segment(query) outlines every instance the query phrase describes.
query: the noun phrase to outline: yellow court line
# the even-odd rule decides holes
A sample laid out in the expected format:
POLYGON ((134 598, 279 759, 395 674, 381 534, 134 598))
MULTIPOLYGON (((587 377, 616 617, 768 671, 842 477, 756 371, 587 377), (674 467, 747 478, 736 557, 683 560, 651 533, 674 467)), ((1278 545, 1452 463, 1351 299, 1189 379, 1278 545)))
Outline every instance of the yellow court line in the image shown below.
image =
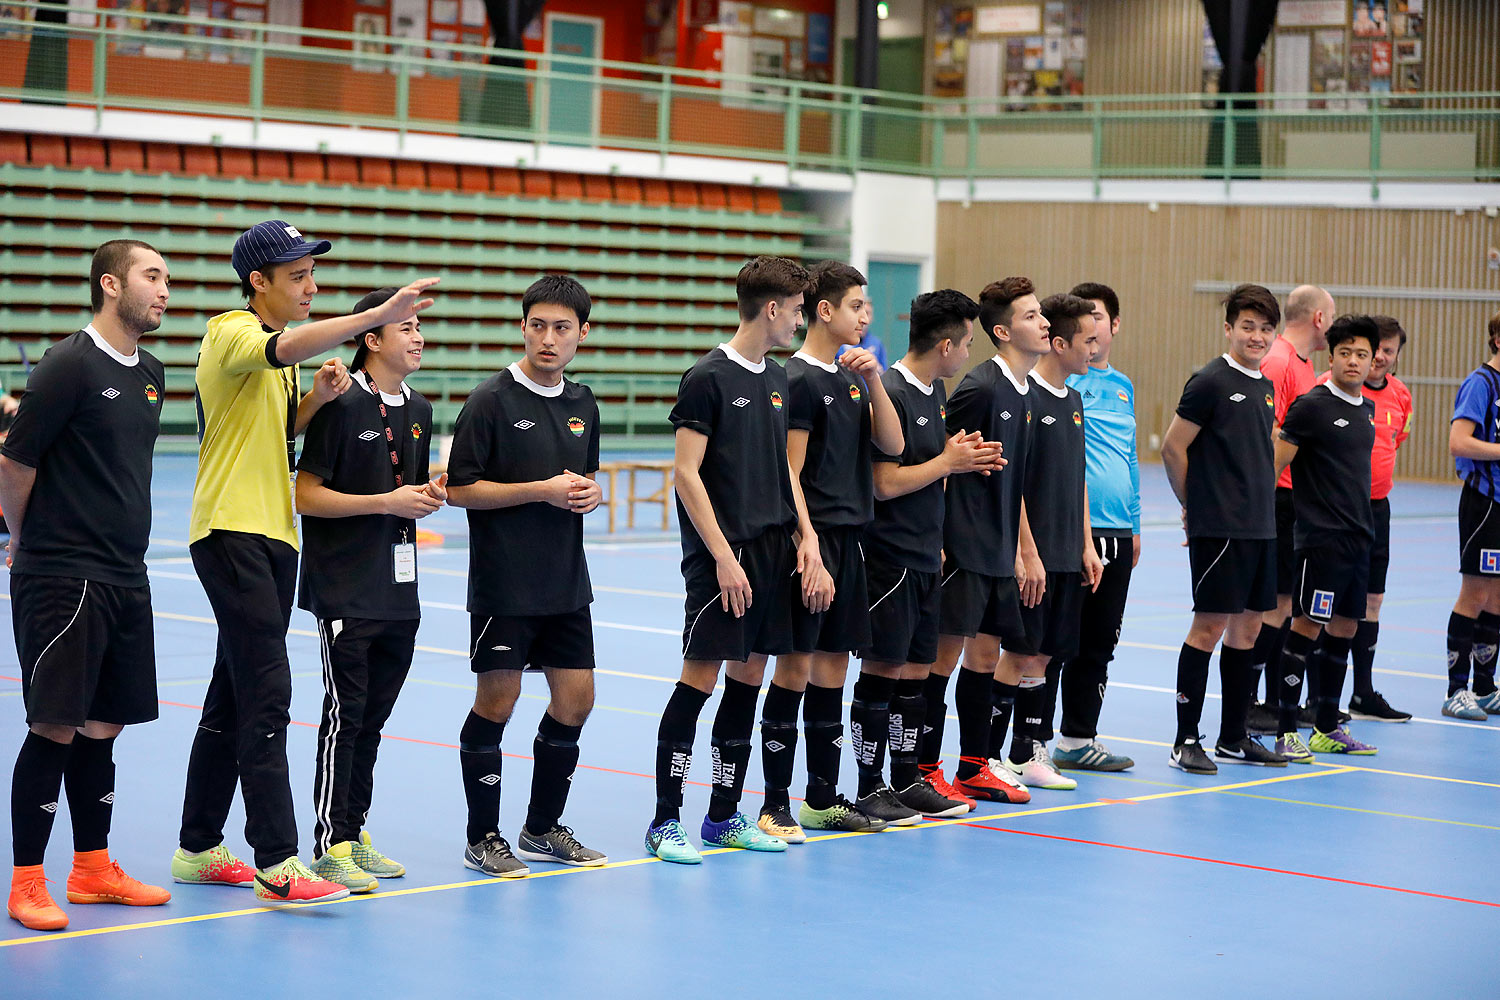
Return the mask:
POLYGON ((1234 791, 1224 793, 1233 796, 1286 804, 1301 805, 1384 817, 1450 825, 1496 831, 1500 831, 1500 826, 1400 813, 1320 802, 1299 800, 1234 791))
POLYGON ((1364 766, 1357 764, 1343 764, 1339 765, 1329 764, 1322 761, 1316 761, 1314 766, 1333 768, 1339 768, 1350 771, 1360 771, 1390 776, 1394 776, 1483 787, 1500 789, 1500 783, 1489 782, 1470 779, 1463 779, 1444 776, 1389 770, 1364 766))
MULTIPOLYGON (((836 833, 808 838, 807 844, 896 832, 903 833, 1096 808, 1130 802, 1142 802, 1220 792, 1342 773, 1339 768, 1321 770, 1219 786, 1211 786, 1151 794, 1107 802, 1095 801, 975 817, 931 821, 910 827, 891 827, 879 834, 863 833, 836 833)), ((610 863, 592 868, 562 868, 534 873, 517 879, 483 879, 378 892, 370 895, 355 895, 327 903, 299 904, 296 909, 393 898, 481 886, 532 881, 541 878, 583 874, 666 862, 649 856, 610 863)), ((83 938, 123 932, 189 924, 271 912, 278 907, 252 907, 235 910, 73 931, 0 939, 0 948, 83 938)), ((717 848, 699 852, 704 856, 751 853, 734 848, 717 848)))

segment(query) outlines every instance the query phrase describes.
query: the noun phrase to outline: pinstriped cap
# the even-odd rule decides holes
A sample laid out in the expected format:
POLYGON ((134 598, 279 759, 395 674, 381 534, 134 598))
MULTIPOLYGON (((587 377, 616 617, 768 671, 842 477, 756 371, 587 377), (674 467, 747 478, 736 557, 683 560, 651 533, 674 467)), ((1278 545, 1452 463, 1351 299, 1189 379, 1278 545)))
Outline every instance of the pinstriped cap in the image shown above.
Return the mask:
POLYGON ((232 253, 232 265, 242 280, 248 278, 249 274, 268 265, 290 262, 308 255, 322 255, 332 248, 329 240, 309 241, 293 226, 281 220, 268 220, 257 224, 239 236, 234 245, 232 253))

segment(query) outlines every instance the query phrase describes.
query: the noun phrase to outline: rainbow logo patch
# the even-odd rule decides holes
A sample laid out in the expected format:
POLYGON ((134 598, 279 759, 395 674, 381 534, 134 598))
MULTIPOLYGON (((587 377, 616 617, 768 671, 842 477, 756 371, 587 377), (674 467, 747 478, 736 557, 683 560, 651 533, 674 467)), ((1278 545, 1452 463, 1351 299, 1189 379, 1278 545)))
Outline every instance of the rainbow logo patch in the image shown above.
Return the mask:
POLYGON ((1032 414, 1030 410, 1026 411, 1026 421, 1029 425, 1032 421, 1032 414))
POLYGON ((581 418, 574 416, 568 418, 567 425, 571 433, 576 437, 581 437, 585 429, 585 423, 581 418))
POLYGON ((1078 411, 1074 411, 1072 415, 1073 423, 1077 426, 1082 426, 1082 416, 1078 411))
POLYGON ((946 409, 945 405, 940 405, 939 414, 940 412, 940 418, 945 421, 946 419, 946 409))
POLYGON ((1121 390, 1117 392, 1118 399, 1123 402, 1129 403, 1130 399, 1129 395, 1125 391, 1121 390))
POLYGON ((1274 403, 1272 395, 1268 393, 1264 397, 1266 405, 1271 408, 1274 408, 1274 403))
POLYGON ((862 394, 858 386, 850 383, 849 388, 849 395, 852 400, 857 403, 862 400, 862 394))
POLYGON ((414 440, 420 439, 422 432, 421 424, 415 423, 410 427, 411 434, 414 440))
POLYGON ((770 400, 772 405, 775 410, 780 411, 783 409, 783 399, 779 392, 773 391, 770 395, 770 400))
POLYGON ((149 405, 157 405, 159 398, 159 394, 157 388, 151 384, 146 384, 144 391, 145 398, 149 405))

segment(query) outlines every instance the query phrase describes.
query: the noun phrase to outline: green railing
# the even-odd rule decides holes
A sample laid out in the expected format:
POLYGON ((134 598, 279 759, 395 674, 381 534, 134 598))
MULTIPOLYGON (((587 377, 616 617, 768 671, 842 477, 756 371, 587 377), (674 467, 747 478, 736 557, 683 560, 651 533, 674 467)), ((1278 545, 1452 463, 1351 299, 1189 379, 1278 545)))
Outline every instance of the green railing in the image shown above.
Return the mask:
MULTIPOLYGON (((1200 94, 1060 97, 942 99, 793 81, 274 25, 100 10, 95 25, 0 23, 0 99, 91 108, 98 119, 113 109, 180 112, 248 120, 253 138, 267 121, 390 130, 407 151, 413 134, 462 135, 523 143, 513 162, 534 163, 544 143, 642 152, 702 154, 772 162, 794 169, 883 171, 939 178, 1084 180, 1098 187, 1114 179, 1236 180, 1283 179, 1500 181, 1500 93, 1259 95, 1224 109, 1200 94), (488 65, 496 55, 520 65, 488 65)), ((7 4, 23 10, 57 9, 33 0, 7 4)))

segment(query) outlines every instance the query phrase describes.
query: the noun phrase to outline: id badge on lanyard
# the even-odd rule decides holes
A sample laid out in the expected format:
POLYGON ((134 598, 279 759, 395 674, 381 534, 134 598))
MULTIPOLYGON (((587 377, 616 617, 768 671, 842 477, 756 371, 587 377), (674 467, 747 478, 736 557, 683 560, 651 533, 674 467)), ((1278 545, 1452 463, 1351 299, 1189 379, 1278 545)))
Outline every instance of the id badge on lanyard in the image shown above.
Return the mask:
MULTIPOLYGON (((366 371, 366 378, 369 390, 376 400, 384 431, 396 488, 401 487, 406 481, 402 460, 403 442, 397 440, 389 421, 388 413, 378 387, 366 371)), ((392 579, 395 584, 415 583, 417 578, 415 544, 408 539, 407 529, 403 528, 401 541, 392 545, 392 579)))

